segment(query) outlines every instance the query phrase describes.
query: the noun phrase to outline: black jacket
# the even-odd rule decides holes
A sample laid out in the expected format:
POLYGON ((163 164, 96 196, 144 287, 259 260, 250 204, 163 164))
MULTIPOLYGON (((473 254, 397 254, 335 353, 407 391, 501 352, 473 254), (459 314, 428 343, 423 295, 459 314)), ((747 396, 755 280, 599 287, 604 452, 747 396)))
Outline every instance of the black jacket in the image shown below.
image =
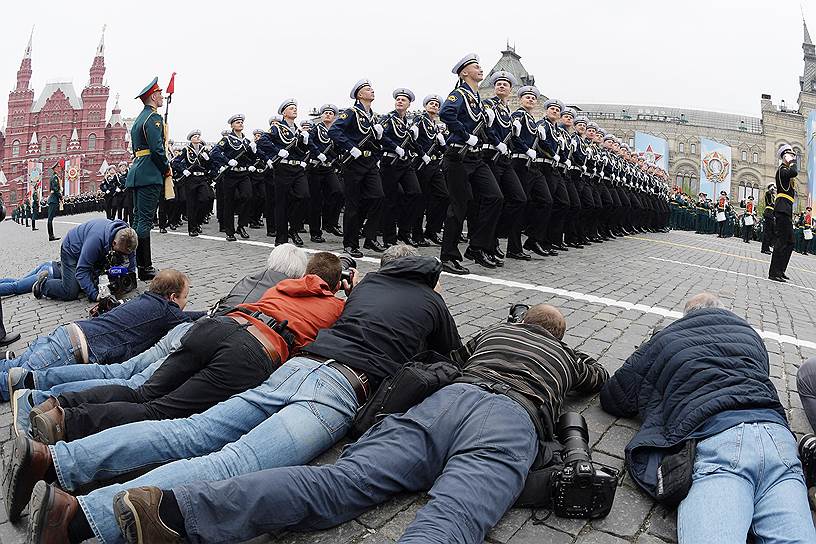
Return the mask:
POLYGON ((258 301, 269 288, 273 287, 283 280, 288 278, 286 275, 271 269, 266 269, 255 274, 242 278, 231 290, 228 295, 220 299, 210 311, 211 315, 245 303, 253 303, 258 301))
POLYGON ((329 357, 367 374, 376 388, 381 379, 392 375, 416 354, 428 350, 447 353, 462 346, 454 320, 441 296, 433 290, 441 272, 441 264, 437 259, 429 257, 402 257, 382 267, 379 271, 368 273, 350 294, 340 317, 331 328, 321 330, 313 343, 305 347, 303 351, 324 357, 329 357))
POLYGON ((626 447, 626 458, 632 478, 648 492, 654 495, 657 465, 667 450, 683 442, 701 425, 714 415, 733 410, 772 409, 785 418, 785 414, 769 375, 768 355, 762 339, 745 320, 725 309, 701 309, 693 312, 668 326, 639 348, 607 382, 600 393, 603 410, 620 417, 639 417, 642 421, 641 428, 626 447))

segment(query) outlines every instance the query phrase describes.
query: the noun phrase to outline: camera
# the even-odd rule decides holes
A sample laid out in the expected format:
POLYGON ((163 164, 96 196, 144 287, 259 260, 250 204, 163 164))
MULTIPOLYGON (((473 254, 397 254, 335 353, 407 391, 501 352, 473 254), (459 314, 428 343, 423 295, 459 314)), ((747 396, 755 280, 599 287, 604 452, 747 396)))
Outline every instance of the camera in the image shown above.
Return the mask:
POLYGON ((559 517, 592 519, 605 517, 610 511, 612 507, 618 482, 618 470, 592 462, 588 440, 589 436, 588 428, 584 417, 576 412, 565 412, 559 417, 556 427, 557 435, 562 446, 561 453, 563 468, 553 474, 551 480, 551 491, 552 511, 559 517))
MULTIPOLYGON (((128 266, 112 266, 106 271, 105 276, 108 281, 109 289, 111 294, 118 298, 131 291, 136 289, 136 277, 135 273, 129 271, 128 266)), ((100 276, 100 288, 102 283, 100 276)))
POLYGON ((341 274, 341 281, 345 280, 348 282, 349 286, 353 286, 354 270, 352 270, 357 268, 357 264, 355 259, 349 256, 345 255, 341 255, 339 258, 341 262, 342 269, 341 274))
POLYGON ((798 451, 801 462, 806 484, 808 489, 816 485, 816 435, 812 434, 806 434, 798 440, 798 451))
POLYGON ((511 305, 507 319, 507 323, 521 323, 526 315, 530 307, 529 305, 521 304, 517 303, 511 305))

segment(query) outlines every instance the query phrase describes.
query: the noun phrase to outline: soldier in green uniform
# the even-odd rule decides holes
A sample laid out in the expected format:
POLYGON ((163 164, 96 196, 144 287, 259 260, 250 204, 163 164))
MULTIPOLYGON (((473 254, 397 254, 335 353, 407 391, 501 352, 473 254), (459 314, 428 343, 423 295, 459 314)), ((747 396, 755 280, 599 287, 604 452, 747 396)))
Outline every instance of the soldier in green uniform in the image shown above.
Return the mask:
POLYGON ((36 227, 36 220, 39 218, 38 215, 40 204, 40 199, 39 190, 40 184, 38 183, 34 188, 32 194, 31 222, 32 231, 38 230, 36 227))
POLYGON ((152 265, 150 234, 153 219, 156 214, 164 185, 164 178, 170 174, 170 165, 165 149, 165 127, 162 117, 156 110, 163 105, 162 89, 158 84, 158 78, 154 78, 137 97, 144 103, 144 108, 134 122, 131 131, 131 139, 134 156, 134 161, 127 175, 126 187, 133 189, 133 226, 139 239, 136 253, 136 257, 139 279, 145 281, 153 280, 157 272, 152 265))
POLYGON ((63 197, 62 192, 62 181, 64 174, 64 159, 60 159, 52 168, 53 172, 51 176, 49 185, 50 193, 47 201, 48 207, 48 217, 47 226, 49 241, 59 240, 60 237, 54 237, 53 224, 53 220, 56 215, 63 197))

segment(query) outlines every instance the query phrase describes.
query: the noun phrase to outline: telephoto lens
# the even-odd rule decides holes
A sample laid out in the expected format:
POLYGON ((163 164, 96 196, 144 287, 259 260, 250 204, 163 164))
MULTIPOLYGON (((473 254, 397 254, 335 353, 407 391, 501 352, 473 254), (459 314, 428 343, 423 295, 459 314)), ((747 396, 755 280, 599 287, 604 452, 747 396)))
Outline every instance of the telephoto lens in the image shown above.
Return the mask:
POLYGON ((356 260, 349 256, 345 255, 341 255, 339 258, 341 262, 342 271, 341 272, 341 280, 346 280, 351 286, 353 278, 353 270, 351 269, 356 269, 357 265, 356 260))
POLYGON ((807 487, 811 487, 816 486, 816 435, 812 434, 806 434, 799 439, 798 446, 798 450, 807 487))
POLYGON ((582 415, 576 412, 564 412, 558 419, 556 430, 559 441, 562 445, 562 458, 564 465, 569 466, 582 461, 590 461, 589 435, 587 423, 582 415))

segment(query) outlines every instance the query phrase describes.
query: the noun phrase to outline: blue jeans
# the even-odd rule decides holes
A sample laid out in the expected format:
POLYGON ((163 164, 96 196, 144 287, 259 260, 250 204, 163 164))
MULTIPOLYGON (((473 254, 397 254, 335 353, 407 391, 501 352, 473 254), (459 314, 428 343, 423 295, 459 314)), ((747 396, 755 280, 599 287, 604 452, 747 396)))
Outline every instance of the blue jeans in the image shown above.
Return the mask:
POLYGON ((0 396, 5 402, 9 400, 8 382, 7 377, 9 369, 19 367, 36 370, 59 366, 72 365, 76 363, 76 355, 65 327, 60 325, 51 335, 38 337, 35 341, 31 343, 28 349, 18 357, 14 359, 0 360, 0 396))
POLYGON ((261 385, 222 402, 202 413, 183 419, 138 422, 109 429, 70 443, 60 442, 50 448, 60 484, 66 489, 73 490, 84 483, 110 478, 159 463, 168 463, 125 485, 111 485, 77 498, 94 532, 101 542, 123 542, 112 509, 113 495, 122 490, 140 485, 172 486, 200 480, 213 481, 274 467, 304 464, 324 451, 345 435, 358 406, 352 386, 339 371, 307 358, 295 357, 284 364, 261 385))
POLYGON ((399 493, 430 490, 430 501, 421 508, 400 539, 401 543, 480 543, 518 497, 537 451, 538 442, 533 423, 523 408, 508 397, 491 393, 470 384, 453 384, 442 389, 405 413, 385 418, 345 451, 335 465, 276 468, 217 482, 195 482, 173 489, 185 521, 188 540, 192 542, 223 543, 238 542, 286 527, 298 530, 324 529, 350 520, 399 493))
POLYGON ((773 423, 742 423, 698 443, 693 473, 693 483, 689 493, 678 508, 678 538, 680 544, 704 543, 709 544, 745 542, 749 531, 757 536, 755 542, 794 543, 816 543, 816 535, 810 513, 802 469, 797 453, 797 447, 794 437, 786 427, 773 423))
POLYGON ((144 383, 168 355, 181 347, 181 339, 192 326, 193 322, 186 322, 178 325, 171 330, 151 348, 122 363, 106 365, 93 364, 71 365, 32 372, 35 387, 34 402, 39 403, 43 402, 50 396, 57 396, 63 392, 83 390, 102 385, 123 385, 136 388, 144 383))
POLYGON ((61 249, 60 255, 61 269, 61 279, 49 279, 43 284, 42 293, 44 297, 60 300, 76 300, 81 292, 81 288, 76 278, 76 268, 78 264, 78 258, 61 249))
POLYGON ((30 293, 40 271, 44 270, 48 272, 49 276, 53 275, 53 271, 52 262, 50 261, 39 265, 33 270, 20 279, 10 278, 4 278, 0 279, 0 296, 5 296, 18 295, 30 293))

